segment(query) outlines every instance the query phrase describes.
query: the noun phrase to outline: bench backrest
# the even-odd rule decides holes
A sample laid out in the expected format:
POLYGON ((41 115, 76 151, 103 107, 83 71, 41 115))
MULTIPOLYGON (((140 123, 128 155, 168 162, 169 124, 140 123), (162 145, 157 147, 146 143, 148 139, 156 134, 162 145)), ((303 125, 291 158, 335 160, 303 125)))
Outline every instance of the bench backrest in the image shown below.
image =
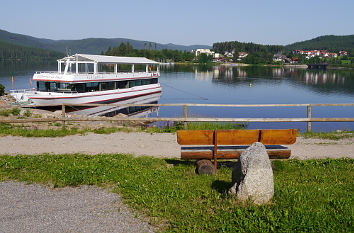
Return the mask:
POLYGON ((264 130, 181 130, 177 131, 177 140, 178 144, 183 145, 246 145, 250 145, 255 142, 260 142, 266 145, 281 145, 292 144, 296 142, 297 130, 295 129, 268 129, 264 130))

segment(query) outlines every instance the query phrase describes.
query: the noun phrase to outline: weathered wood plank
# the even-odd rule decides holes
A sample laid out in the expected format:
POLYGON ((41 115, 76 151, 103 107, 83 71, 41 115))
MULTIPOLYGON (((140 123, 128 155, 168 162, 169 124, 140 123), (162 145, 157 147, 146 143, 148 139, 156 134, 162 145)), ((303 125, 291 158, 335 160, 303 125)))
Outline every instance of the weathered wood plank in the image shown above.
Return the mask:
POLYGON ((297 130, 295 129, 274 129, 270 130, 261 130, 261 137, 260 142, 264 144, 265 145, 281 145, 285 144, 285 145, 289 144, 293 144, 296 142, 297 130))
POLYGON ((249 145, 255 142, 258 142, 260 130, 218 130, 216 131, 217 135, 217 145, 249 145))
MULTIPOLYGON (((182 151, 181 154, 181 158, 184 159, 213 159, 213 151, 211 150, 199 151, 198 150, 194 151, 190 150, 192 151, 182 151)), ((267 150, 270 159, 288 159, 291 155, 291 150, 287 149, 283 149, 279 150, 275 149, 273 150, 267 150)), ((244 150, 221 151, 219 149, 217 156, 217 159, 238 159, 244 150)))
POLYGON ((195 130, 191 131, 185 130, 178 130, 177 133, 177 140, 178 144, 183 145, 213 145, 214 141, 214 131, 212 130, 195 130))

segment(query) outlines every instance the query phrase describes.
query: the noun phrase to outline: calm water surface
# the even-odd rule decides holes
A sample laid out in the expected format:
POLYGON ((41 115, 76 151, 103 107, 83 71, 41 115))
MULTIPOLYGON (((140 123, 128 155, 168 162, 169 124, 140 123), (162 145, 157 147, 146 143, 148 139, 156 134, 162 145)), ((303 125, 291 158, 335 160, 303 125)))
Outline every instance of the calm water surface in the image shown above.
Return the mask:
MULTIPOLYGON (((160 83, 164 89, 159 103, 197 103, 230 104, 288 104, 311 103, 354 103, 354 71, 348 70, 326 70, 328 71, 258 67, 238 67, 216 66, 207 68, 195 66, 176 66, 161 67, 160 83)), ((281 107, 247 108, 203 107, 188 107, 188 114, 192 116, 209 117, 253 117, 257 118, 261 117, 268 118, 306 117, 307 111, 305 107, 281 107)), ((11 76, 14 76, 13 89, 30 88, 30 83, 34 70, 26 70, 24 71, 0 71, 0 81, 9 91, 12 87, 11 76)), ((354 107, 312 107, 312 117, 354 117, 354 107)), ((248 128, 296 128, 302 131, 306 130, 306 123, 249 123, 248 128)), ((343 123, 312 123, 313 131, 331 131, 339 129, 344 129, 354 130, 354 123, 347 122, 343 123)), ((175 117, 183 115, 183 107, 160 107, 159 116, 175 117)), ((55 68, 49 68, 35 69, 38 70, 55 70, 55 68)))

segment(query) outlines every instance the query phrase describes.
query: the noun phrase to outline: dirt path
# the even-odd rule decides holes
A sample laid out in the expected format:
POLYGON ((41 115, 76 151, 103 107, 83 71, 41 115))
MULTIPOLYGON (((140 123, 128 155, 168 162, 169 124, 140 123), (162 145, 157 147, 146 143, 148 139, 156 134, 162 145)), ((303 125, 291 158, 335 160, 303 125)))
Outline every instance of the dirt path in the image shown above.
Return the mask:
MULTIPOLYGON (((32 138, 8 136, 4 137, 0 137, 0 154, 9 154, 13 155, 20 154, 34 154, 51 153, 55 154, 72 153, 99 154, 97 153, 130 153, 137 156, 144 155, 159 157, 178 158, 180 155, 180 146, 176 143, 176 134, 170 134, 128 133, 121 132, 117 133, 100 135, 91 133, 83 136, 79 135, 75 135, 55 138, 32 138)), ((289 147, 292 151, 292 158, 306 159, 319 158, 334 158, 347 157, 354 158, 354 138, 336 141, 315 139, 305 139, 298 137, 297 142, 289 147)))
POLYGON ((138 232, 154 232, 154 228, 146 222, 140 219, 136 218, 134 213, 122 203, 119 195, 97 187, 92 186, 70 187, 52 190, 46 187, 37 184, 25 185, 24 183, 10 182, 0 182, 0 232, 138 232))

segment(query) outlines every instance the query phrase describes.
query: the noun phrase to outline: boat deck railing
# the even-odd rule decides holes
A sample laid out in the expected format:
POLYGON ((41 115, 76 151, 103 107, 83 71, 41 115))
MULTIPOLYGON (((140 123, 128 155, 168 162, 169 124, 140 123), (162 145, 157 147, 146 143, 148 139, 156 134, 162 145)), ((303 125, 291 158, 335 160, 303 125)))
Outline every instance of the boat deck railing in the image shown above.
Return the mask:
MULTIPOLYGON (((73 72, 69 72, 69 71, 65 73, 65 74, 70 75, 89 75, 87 74, 94 75, 105 75, 130 74, 156 74, 160 73, 156 71, 151 71, 147 72, 143 71, 134 72, 120 71, 122 72, 118 71, 117 73, 113 72, 95 72, 97 73, 91 72, 77 72, 79 73, 73 72)), ((59 73, 58 71, 36 71, 35 74, 57 74, 64 75, 64 73, 64 72, 59 73)))
POLYGON ((14 90, 9 90, 10 93, 22 93, 20 94, 25 93, 30 93, 35 92, 33 90, 29 89, 18 89, 14 90))

